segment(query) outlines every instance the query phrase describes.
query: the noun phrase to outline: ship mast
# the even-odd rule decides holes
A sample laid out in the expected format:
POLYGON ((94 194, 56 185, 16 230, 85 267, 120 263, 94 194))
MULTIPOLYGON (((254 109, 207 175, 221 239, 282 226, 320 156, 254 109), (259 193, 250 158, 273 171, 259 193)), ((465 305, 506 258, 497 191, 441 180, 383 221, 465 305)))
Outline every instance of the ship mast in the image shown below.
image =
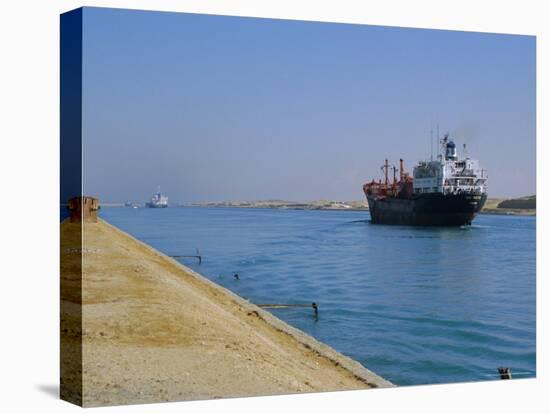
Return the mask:
POLYGON ((385 183, 386 189, 389 185, 388 172, 389 167, 388 160, 386 157, 384 166, 385 176, 385 183))
POLYGON ((394 164, 394 166, 392 166, 393 173, 393 177, 392 192, 395 195, 397 187, 397 177, 396 175, 397 169, 394 164))
POLYGON ((440 141, 439 124, 438 122, 437 124, 437 134, 436 134, 438 146, 438 158, 441 162, 441 154, 440 141))
POLYGON ((430 144, 431 148, 430 157, 430 161, 433 161, 433 128, 431 128, 430 131, 430 144))

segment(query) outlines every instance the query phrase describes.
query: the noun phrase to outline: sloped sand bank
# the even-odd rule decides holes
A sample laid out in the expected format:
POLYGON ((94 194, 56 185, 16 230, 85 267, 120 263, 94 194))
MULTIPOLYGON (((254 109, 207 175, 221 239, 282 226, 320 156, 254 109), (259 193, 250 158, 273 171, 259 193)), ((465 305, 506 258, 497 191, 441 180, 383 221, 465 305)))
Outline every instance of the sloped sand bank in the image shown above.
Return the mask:
MULTIPOLYGON (((302 332, 289 326, 272 315, 210 281, 105 222, 85 223, 82 238, 82 372, 82 404, 91 406, 139 403, 359 389, 393 385, 362 366, 302 332)), ((80 255, 75 253, 80 249, 78 233, 74 229, 79 225, 66 222, 61 224, 62 240, 62 279, 66 282, 62 292, 62 344, 68 357, 62 360, 62 372, 78 372, 80 354, 71 345, 78 341, 79 295, 70 289, 77 285, 80 255)), ((71 392, 70 385, 63 388, 71 392)))

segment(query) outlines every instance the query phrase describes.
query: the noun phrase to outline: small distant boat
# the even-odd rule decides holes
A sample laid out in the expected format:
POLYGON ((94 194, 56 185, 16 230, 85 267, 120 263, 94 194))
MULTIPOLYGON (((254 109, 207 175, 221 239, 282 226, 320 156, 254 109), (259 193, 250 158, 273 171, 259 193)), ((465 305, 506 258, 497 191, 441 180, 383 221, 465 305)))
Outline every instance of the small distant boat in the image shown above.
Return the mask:
POLYGON ((168 207, 168 197, 161 194, 160 187, 159 185, 157 192, 151 197, 150 201, 145 204, 146 207, 151 208, 164 208, 168 207))

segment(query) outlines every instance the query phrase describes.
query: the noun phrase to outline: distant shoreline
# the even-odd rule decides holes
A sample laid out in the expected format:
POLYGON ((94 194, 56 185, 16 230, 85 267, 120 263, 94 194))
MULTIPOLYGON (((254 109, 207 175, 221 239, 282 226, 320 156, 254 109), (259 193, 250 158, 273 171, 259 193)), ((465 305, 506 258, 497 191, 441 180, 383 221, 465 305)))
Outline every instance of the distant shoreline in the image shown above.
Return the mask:
MULTIPOLYGON (((270 207, 260 206, 262 207, 248 206, 222 205, 183 205, 179 206, 175 206, 172 208, 227 208, 250 209, 262 209, 285 210, 296 210, 319 211, 344 211, 357 212, 359 211, 368 212, 369 208, 348 208, 344 209, 340 208, 333 208, 317 207, 313 208, 285 207, 270 207)), ((525 216, 536 216, 536 210, 502 209, 484 209, 477 214, 488 215, 502 215, 525 216)))
MULTIPOLYGON (((231 208, 254 209, 308 210, 349 211, 369 211, 368 205, 367 201, 349 201, 319 200, 308 202, 297 202, 278 200, 261 200, 259 201, 231 201, 209 202, 197 202, 171 205, 170 208, 183 208, 187 207, 210 208, 231 208)), ((514 203, 522 203, 526 200, 534 200, 534 196, 519 198, 489 198, 486 203, 485 206, 479 214, 536 216, 536 208, 518 208, 500 207, 500 205, 514 205, 514 203)), ((121 203, 101 203, 105 207, 126 207, 121 203)), ((133 207, 143 208, 145 206, 133 203, 133 207)))
POLYGON ((485 209, 485 208, 478 214, 487 215, 501 215, 524 216, 536 216, 536 210, 530 210, 532 209, 527 210, 507 209, 485 209))
MULTIPOLYGON (((346 202, 327 200, 321 200, 301 203, 297 202, 277 201, 255 201, 247 202, 237 201, 190 203, 180 206, 183 207, 221 207, 244 208, 260 208, 281 209, 304 210, 354 211, 369 211, 368 204, 366 201, 346 201, 346 202)), ((514 199, 510 198, 492 198, 488 199, 485 206, 479 214, 536 216, 536 208, 518 208, 498 207, 502 204, 513 204, 535 196, 514 199)))

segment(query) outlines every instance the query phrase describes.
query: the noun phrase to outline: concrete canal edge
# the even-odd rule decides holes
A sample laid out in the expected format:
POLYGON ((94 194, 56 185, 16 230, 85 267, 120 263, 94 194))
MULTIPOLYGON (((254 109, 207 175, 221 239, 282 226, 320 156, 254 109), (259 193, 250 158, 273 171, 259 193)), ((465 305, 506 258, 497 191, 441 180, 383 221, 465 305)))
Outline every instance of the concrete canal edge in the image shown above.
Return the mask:
POLYGON ((365 383, 369 388, 384 388, 393 387, 394 384, 371 371, 358 362, 340 353, 329 346, 317 340, 311 336, 279 319, 272 314, 264 310, 227 289, 215 283, 170 257, 164 254, 145 243, 137 239, 113 225, 100 218, 100 221, 114 231, 134 241, 153 254, 163 260, 168 262, 182 270, 186 274, 192 276, 194 279, 205 287, 229 298, 235 303, 278 331, 289 336, 307 349, 315 354, 328 360, 336 367, 340 367, 349 372, 358 380, 365 383))

